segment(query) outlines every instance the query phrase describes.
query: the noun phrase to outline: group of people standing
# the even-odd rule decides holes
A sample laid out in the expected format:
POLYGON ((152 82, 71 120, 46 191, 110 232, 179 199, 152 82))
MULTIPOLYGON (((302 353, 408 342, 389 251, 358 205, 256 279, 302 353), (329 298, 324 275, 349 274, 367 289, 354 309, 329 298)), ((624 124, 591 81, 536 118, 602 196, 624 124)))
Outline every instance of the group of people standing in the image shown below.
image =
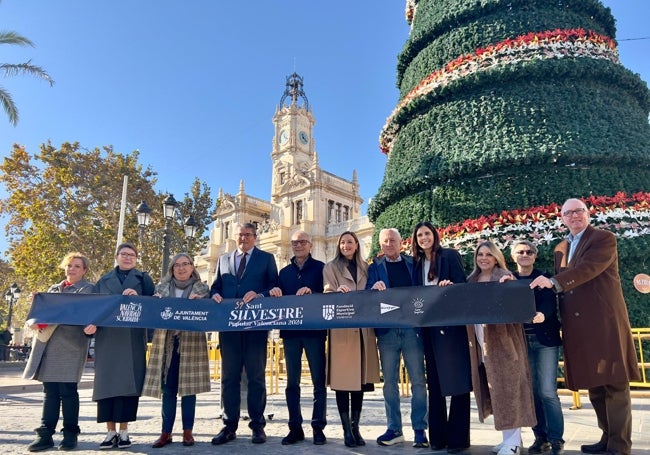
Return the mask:
MULTIPOLYGON (((172 261, 168 274, 156 288, 147 274, 134 269, 138 251, 130 243, 119 246, 116 258, 118 265, 94 286, 82 279, 88 268, 87 259, 76 253, 65 258, 66 281, 52 287, 49 292, 86 292, 134 294, 184 298, 240 299, 246 305, 257 305, 263 298, 320 293, 342 293, 410 286, 441 286, 526 279, 534 291, 537 312, 531 321, 521 324, 484 324, 411 328, 303 330, 282 330, 287 377, 286 395, 289 431, 281 444, 290 445, 305 439, 300 401, 301 364, 304 351, 313 383, 312 440, 315 445, 325 444, 327 386, 333 389, 346 447, 365 446, 360 430, 364 393, 374 389, 382 372, 387 426, 375 442, 387 446, 404 442, 398 385, 401 357, 409 375, 412 393, 410 414, 414 446, 460 454, 470 446, 470 392, 474 392, 481 421, 491 414, 503 437, 493 453, 520 455, 522 448, 521 427, 532 427, 535 438, 527 453, 562 454, 564 425, 556 382, 561 341, 558 302, 563 325, 566 384, 571 390, 588 389, 603 436, 598 443, 581 446, 583 453, 631 454, 631 410, 629 382, 638 378, 636 356, 619 278, 615 236, 589 226, 589 212, 582 200, 568 199, 562 207, 562 219, 571 234, 555 248, 555 275, 545 274, 534 267, 537 249, 531 241, 516 240, 509 248, 517 270, 509 272, 502 252, 490 241, 479 242, 474 253, 474 269, 467 277, 459 252, 441 246, 437 229, 429 222, 418 223, 413 230, 413 257, 401 253, 401 236, 396 228, 382 229, 379 234, 380 255, 369 266, 361 255, 359 240, 352 231, 340 235, 334 259, 326 264, 311 256, 311 239, 305 231, 294 232, 290 240, 294 257, 279 273, 273 256, 255 247, 257 236, 255 224, 242 224, 237 234, 237 249, 220 257, 212 287, 202 284, 188 254, 178 254, 172 261)), ((152 446, 158 448, 171 443, 178 395, 182 396, 183 445, 194 445, 192 433, 196 394, 210 390, 205 334, 170 330, 155 330, 149 365, 145 368, 146 330, 140 329, 60 326, 37 342, 25 374, 44 382, 43 416, 32 451, 53 447, 52 436, 63 404, 64 438, 59 448, 74 449, 78 432, 78 395, 76 390, 88 346, 88 334, 96 337, 96 366, 94 398, 98 403, 97 422, 106 422, 108 433, 99 448, 129 447, 128 422, 135 420, 140 394, 162 397, 162 433, 152 446), (76 351, 57 345, 62 342, 76 345, 76 351)), ((211 442, 216 446, 235 440, 240 419, 242 374, 247 378, 247 407, 253 444, 266 443, 265 427, 267 334, 264 330, 219 332, 222 363, 221 386, 224 426, 211 442)), ((39 335, 51 331, 50 327, 41 327, 39 335)))
MULTIPOLYGON (((162 435, 153 447, 161 447, 171 441, 171 432, 175 417, 177 395, 181 395, 184 446, 195 444, 192 434, 196 394, 210 390, 209 366, 206 336, 202 333, 161 330, 154 331, 149 365, 146 361, 147 341, 147 328, 97 327, 91 324, 84 327, 64 325, 34 325, 37 335, 23 376, 43 382, 44 400, 40 426, 35 429, 37 437, 27 448, 32 452, 44 450, 54 446, 53 438, 61 412, 63 416, 63 437, 59 445, 59 450, 71 450, 76 447, 79 431, 79 397, 77 387, 84 370, 91 336, 95 338, 95 373, 92 399, 97 402, 97 423, 106 423, 107 433, 98 449, 127 448, 132 446, 128 431, 128 423, 136 420, 140 395, 162 397, 162 435)), ((60 264, 67 278, 47 290, 52 293, 143 295, 165 297, 206 298, 209 290, 194 269, 192 257, 185 253, 177 254, 172 260, 167 274, 156 287, 148 274, 136 269, 138 250, 133 244, 123 243, 117 247, 115 268, 104 275, 94 285, 84 278, 90 266, 88 258, 77 252, 67 254, 60 264)))

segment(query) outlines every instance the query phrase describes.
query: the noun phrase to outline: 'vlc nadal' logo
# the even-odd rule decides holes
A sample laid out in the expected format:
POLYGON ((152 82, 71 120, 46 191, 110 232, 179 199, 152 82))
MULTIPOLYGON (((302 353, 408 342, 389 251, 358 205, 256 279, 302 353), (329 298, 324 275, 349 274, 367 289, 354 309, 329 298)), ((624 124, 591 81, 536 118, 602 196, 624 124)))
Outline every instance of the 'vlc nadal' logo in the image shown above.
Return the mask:
POLYGON ((142 310, 142 304, 134 302, 130 302, 126 304, 120 304, 119 313, 116 319, 121 322, 131 322, 136 323, 140 321, 142 310))

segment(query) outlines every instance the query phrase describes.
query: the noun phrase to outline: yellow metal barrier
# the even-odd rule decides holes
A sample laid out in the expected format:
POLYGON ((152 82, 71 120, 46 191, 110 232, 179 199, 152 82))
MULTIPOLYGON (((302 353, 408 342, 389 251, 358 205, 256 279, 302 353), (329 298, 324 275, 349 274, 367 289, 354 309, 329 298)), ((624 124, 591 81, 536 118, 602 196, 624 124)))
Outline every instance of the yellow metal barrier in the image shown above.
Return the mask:
POLYGON ((208 341, 208 356, 210 365, 212 371, 210 376, 212 380, 218 380, 221 376, 221 355, 220 350, 218 345, 218 341, 208 341))
MULTIPOLYGON (((643 388, 650 388, 650 383, 648 379, 647 369, 650 369, 650 361, 647 362, 643 347, 643 341, 650 340, 650 328, 632 328, 631 330, 633 338, 638 355, 638 366, 641 376, 641 381, 630 382, 630 387, 643 388)), ((581 393, 586 393, 583 391, 572 391, 573 405, 570 409, 581 409, 581 393)), ((558 382, 564 382, 564 376, 558 376, 558 382)), ((560 366, 564 369, 564 362, 560 362, 560 366)))
MULTIPOLYGON (((281 359, 283 359, 283 352, 281 340, 275 340, 269 339, 267 342, 267 359, 266 374, 267 378, 268 394, 274 394, 279 392, 279 380, 281 359)), ((218 341, 208 341, 208 356, 211 368, 211 380, 219 380, 221 376, 221 355, 218 341)))
MULTIPOLYGON (((271 395, 279 393, 279 382, 281 378, 286 378, 286 369, 284 355, 284 348, 281 338, 275 339, 269 338, 267 342, 267 362, 266 371, 268 394, 271 395)), ((207 341, 208 357, 211 371, 210 376, 211 380, 219 380, 221 376, 221 354, 217 340, 207 341)), ((411 397, 410 380, 406 369, 402 359, 400 366, 400 393, 402 397, 411 397)), ((306 357, 303 354, 301 374, 307 381, 311 381, 311 375, 306 357)), ((148 363, 151 347, 151 343, 147 343, 146 359, 148 363)))
MULTIPOLYGON (((286 376, 286 372, 282 339, 277 339, 269 339, 267 343, 267 363, 266 372, 269 394, 279 394, 279 380, 286 376)), ((631 388, 650 388, 650 379, 648 373, 650 362, 644 351, 643 342, 650 340, 650 328, 632 328, 632 334, 638 354, 638 365, 641 375, 641 381, 635 381, 630 383, 631 388)), ((221 376, 221 356, 217 340, 208 342, 208 353, 211 369, 211 380, 218 380, 221 376)), ((402 397, 410 397, 410 381, 405 367, 402 360, 400 367, 400 392, 402 397)), ((573 398, 573 404, 572 409, 579 409, 581 405, 580 395, 586 391, 572 392, 573 398)), ((310 373, 308 363, 303 355, 302 366, 302 376, 310 381, 310 373)), ((146 357, 148 362, 151 346, 149 342, 146 357)), ((560 375, 557 383, 564 383, 564 377, 560 375)), ((559 366, 564 368, 564 362, 560 361, 559 366)))

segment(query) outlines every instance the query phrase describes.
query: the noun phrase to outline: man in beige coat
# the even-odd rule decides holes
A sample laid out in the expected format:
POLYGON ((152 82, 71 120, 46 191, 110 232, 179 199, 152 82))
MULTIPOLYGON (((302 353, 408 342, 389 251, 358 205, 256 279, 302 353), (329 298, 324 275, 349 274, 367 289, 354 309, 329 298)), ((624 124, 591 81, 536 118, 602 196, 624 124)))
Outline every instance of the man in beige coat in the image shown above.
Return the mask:
POLYGON ((603 435, 598 443, 581 446, 582 453, 631 454, 631 404, 629 382, 639 379, 636 355, 618 270, 617 242, 614 234, 590 227, 588 207, 579 199, 568 199, 562 207, 562 218, 570 233, 568 237, 557 245, 554 251, 555 274, 551 279, 541 276, 531 282, 530 287, 551 288, 559 295, 562 322, 566 381, 567 387, 572 390, 587 389, 603 435))

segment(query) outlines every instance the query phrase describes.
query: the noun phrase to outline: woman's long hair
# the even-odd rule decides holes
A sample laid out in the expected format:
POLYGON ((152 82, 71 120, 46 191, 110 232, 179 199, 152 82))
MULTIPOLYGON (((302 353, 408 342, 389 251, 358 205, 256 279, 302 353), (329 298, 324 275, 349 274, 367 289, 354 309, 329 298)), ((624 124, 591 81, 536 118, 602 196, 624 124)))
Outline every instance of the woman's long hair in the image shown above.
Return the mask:
POLYGON ((481 271, 477 264, 477 260, 478 252, 481 247, 487 247, 489 251, 496 260, 495 268, 500 268, 506 271, 508 271, 504 255, 501 251, 492 241, 484 240, 477 245, 474 252, 474 260, 473 258, 474 269, 468 277, 468 281, 478 275, 481 271))
POLYGON ((421 262, 423 268, 426 258, 426 254, 423 248, 421 248, 417 241, 417 232, 420 228, 424 227, 430 230, 433 234, 434 241, 432 246, 430 267, 427 273, 427 281, 433 281, 437 275, 436 264, 436 254, 441 247, 440 242, 440 237, 435 227, 428 220, 417 224, 413 230, 412 239, 412 251, 413 257, 416 263, 421 262))
POLYGON ((333 262, 341 274, 348 265, 348 259, 341 253, 340 244, 341 240, 343 236, 348 235, 352 236, 357 246, 353 260, 356 262, 357 266, 361 268, 363 275, 366 276, 368 266, 361 256, 360 245, 357 235, 353 232, 349 231, 345 231, 339 236, 337 244, 337 248, 335 257, 332 262, 333 262))

